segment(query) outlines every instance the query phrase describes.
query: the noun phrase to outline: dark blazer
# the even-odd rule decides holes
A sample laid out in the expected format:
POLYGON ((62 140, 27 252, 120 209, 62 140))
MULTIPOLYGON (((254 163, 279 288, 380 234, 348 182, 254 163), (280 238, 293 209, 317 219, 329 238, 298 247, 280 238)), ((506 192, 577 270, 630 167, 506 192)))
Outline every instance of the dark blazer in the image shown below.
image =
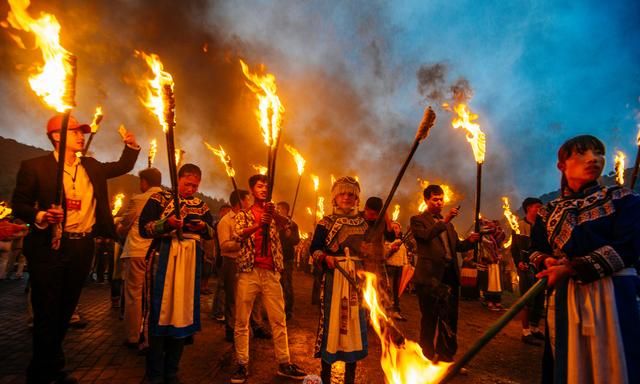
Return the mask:
POLYGON ((458 279, 459 281, 459 267, 456 252, 463 252, 473 249, 474 244, 466 240, 460 242, 456 231, 451 223, 446 224, 442 221, 436 221, 432 214, 425 212, 410 219, 410 227, 417 244, 417 258, 415 274, 412 281, 417 284, 436 285, 442 281, 447 263, 445 247, 440 235, 443 231, 447 232, 450 248, 453 254, 453 261, 458 279))
MULTIPOLYGON (((18 172, 16 185, 12 199, 12 206, 15 217, 31 225, 31 230, 24 243, 32 243, 36 245, 49 246, 51 239, 51 228, 43 230, 37 228, 34 224, 37 212, 49 208, 55 203, 57 163, 54 156, 51 152, 47 155, 23 161, 18 172)), ((102 163, 91 157, 81 157, 81 164, 85 169, 93 186, 96 203, 96 223, 93 231, 96 236, 115 238, 115 229, 109 205, 107 186, 107 179, 122 175, 132 170, 138 157, 139 151, 126 146, 117 162, 102 163)))

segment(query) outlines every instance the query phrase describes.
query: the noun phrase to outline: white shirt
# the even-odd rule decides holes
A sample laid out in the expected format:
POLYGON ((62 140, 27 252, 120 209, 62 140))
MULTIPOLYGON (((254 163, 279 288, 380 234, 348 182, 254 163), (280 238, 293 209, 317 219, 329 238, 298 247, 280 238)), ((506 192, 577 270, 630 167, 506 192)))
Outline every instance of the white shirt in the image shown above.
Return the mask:
POLYGON ((151 187, 146 192, 132 196, 120 226, 128 231, 126 240, 121 257, 122 258, 145 257, 152 240, 144 238, 140 235, 139 228, 139 221, 140 215, 149 198, 155 193, 163 191, 160 187, 151 187))
POLYGON ((237 240, 234 234, 235 222, 236 213, 232 210, 222 217, 217 225, 217 234, 222 256, 236 259, 235 258, 240 254, 241 244, 237 240))

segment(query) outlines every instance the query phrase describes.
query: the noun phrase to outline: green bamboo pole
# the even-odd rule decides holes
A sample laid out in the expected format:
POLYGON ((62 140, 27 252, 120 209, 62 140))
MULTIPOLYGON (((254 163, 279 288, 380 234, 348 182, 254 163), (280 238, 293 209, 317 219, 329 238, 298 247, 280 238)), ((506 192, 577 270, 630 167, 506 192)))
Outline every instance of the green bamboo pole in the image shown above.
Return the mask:
POLYGON ((544 291, 547 286, 547 278, 545 277, 537 282, 506 312, 472 345, 462 357, 451 365, 445 375, 439 383, 442 384, 450 382, 466 364, 470 362, 481 349, 491 340, 518 314, 527 303, 539 294, 544 291))

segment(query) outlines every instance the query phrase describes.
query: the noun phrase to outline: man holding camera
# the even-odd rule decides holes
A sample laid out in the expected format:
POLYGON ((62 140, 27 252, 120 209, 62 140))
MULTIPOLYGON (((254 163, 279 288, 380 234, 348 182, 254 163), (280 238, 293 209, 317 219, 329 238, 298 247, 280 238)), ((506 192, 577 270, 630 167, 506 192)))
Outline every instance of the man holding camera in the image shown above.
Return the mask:
POLYGON ((421 314, 421 327, 419 343, 426 357, 433 361, 451 362, 457 350, 457 327, 460 272, 456 253, 471 250, 480 237, 478 233, 471 233, 465 241, 460 240, 451 222, 459 213, 459 208, 452 208, 444 218, 441 214, 444 203, 444 190, 438 185, 430 185, 422 192, 427 206, 425 213, 412 217, 410 223, 411 229, 417 244, 417 258, 416 269, 413 281, 416 286, 421 314))

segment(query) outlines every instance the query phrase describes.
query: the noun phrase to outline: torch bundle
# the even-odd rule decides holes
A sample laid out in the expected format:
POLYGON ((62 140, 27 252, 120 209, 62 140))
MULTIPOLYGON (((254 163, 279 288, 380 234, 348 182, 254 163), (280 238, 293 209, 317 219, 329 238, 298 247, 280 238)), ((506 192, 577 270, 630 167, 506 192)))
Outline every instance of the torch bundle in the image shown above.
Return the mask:
MULTIPOLYGON (((63 180, 68 124, 71 110, 75 105, 75 88, 77 68, 75 56, 62 47, 60 43, 60 25, 55 16, 47 13, 42 13, 38 19, 32 18, 27 11, 30 3, 28 0, 9 0, 10 11, 6 20, 12 28, 35 34, 35 46, 40 49, 44 64, 35 68, 34 72, 29 78, 29 83, 34 92, 51 108, 63 115, 60 134, 56 180, 56 207, 66 209, 62 206, 63 190, 63 180)), ((53 226, 52 249, 59 249, 62 232, 62 224, 53 226)), ((22 40, 16 36, 16 40, 24 48, 22 40)))

